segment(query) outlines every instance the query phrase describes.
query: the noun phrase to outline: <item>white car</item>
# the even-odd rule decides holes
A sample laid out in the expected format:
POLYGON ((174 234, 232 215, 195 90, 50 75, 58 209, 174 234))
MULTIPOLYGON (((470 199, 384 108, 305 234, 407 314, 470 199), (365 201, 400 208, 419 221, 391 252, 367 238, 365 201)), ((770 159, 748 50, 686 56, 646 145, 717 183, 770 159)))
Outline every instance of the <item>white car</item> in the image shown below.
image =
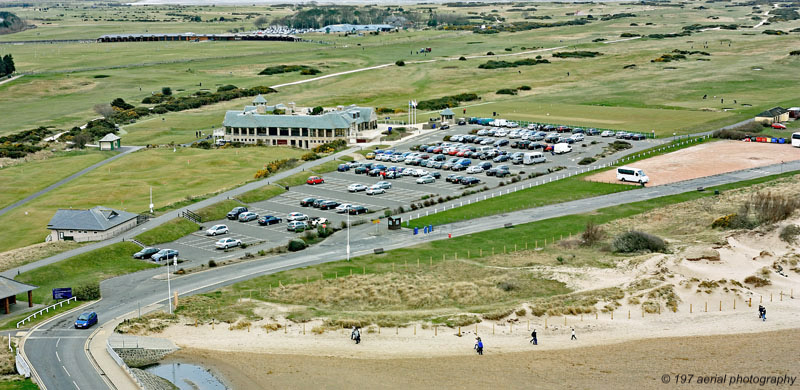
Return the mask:
POLYGON ((580 133, 572 134, 570 138, 577 142, 582 141, 586 138, 585 137, 584 134, 580 133))
POLYGON ((321 226, 325 224, 329 223, 329 220, 326 218, 323 217, 319 218, 315 218, 311 220, 311 226, 314 227, 321 226))
POLYGON ((373 185, 368 188, 365 193, 368 195, 384 194, 386 191, 381 187, 377 185, 373 185))
POLYGON ((210 228, 206 231, 206 235, 213 236, 220 234, 223 234, 228 233, 228 228, 225 224, 221 224, 219 225, 215 225, 210 228))
POLYGON ((345 213, 349 212, 350 209, 354 207, 354 205, 350 204, 342 204, 338 206, 337 206, 335 210, 338 213, 345 213))
POLYGON ((605 130, 600 134, 602 138, 603 137, 612 137, 616 134, 615 133, 614 131, 605 130))
POLYGON ((435 182, 435 178, 431 176, 423 176, 416 180, 416 183, 419 184, 424 184, 433 183, 435 182))
POLYGON ((224 238, 219 240, 215 243, 215 247, 218 249, 227 249, 231 247, 236 247, 242 244, 241 240, 230 238, 224 238))
POLYGON ((467 168, 466 173, 471 174, 483 173, 483 169, 479 166, 469 166, 471 167, 467 168))
POLYGON ((372 186, 378 186, 381 188, 386 189, 390 189, 392 188, 392 184, 390 182, 386 181, 380 181, 374 185, 372 186))
POLYGON ((362 184, 356 183, 357 184, 352 184, 348 187, 348 191, 351 192, 355 192, 364 191, 368 188, 366 186, 362 184))
POLYGON ((293 212, 288 215, 287 220, 288 221, 303 221, 308 220, 308 216, 302 213, 298 212, 293 212))

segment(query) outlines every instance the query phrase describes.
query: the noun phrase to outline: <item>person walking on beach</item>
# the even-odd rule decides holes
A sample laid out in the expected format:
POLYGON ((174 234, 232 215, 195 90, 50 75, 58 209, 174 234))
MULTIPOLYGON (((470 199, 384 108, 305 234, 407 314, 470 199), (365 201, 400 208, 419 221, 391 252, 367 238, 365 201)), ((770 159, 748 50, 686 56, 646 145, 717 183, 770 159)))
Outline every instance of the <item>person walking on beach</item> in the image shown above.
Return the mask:
POLYGON ((572 328, 571 331, 571 340, 577 340, 574 328, 572 328))
POLYGON ((538 345, 537 337, 537 333, 535 328, 531 334, 532 339, 529 341, 534 345, 538 345))
POLYGON ((480 337, 477 337, 476 340, 475 348, 478 354, 479 355, 483 355, 483 345, 482 341, 480 337))
POLYGON ((360 343, 360 331, 358 327, 354 325, 351 334, 351 340, 352 340, 356 341, 356 345, 360 343))
POLYGON ((762 322, 765 322, 766 320, 766 310, 765 306, 762 310, 762 322))

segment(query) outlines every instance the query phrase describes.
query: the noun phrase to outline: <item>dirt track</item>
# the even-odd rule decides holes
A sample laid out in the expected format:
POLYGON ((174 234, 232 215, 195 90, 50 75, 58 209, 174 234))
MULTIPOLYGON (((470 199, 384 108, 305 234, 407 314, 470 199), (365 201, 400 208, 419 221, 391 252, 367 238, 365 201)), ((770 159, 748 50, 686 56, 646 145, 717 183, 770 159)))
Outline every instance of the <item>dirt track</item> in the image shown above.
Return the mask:
MULTIPOLYGON (((643 169, 650 179, 650 186, 659 185, 740 170, 775 164, 785 161, 800 160, 800 149, 785 145, 731 141, 717 141, 703 144, 647 159, 631 164, 632 167, 643 169)), ((591 181, 618 183, 615 170, 610 170, 586 177, 591 181)))
MULTIPOLYGON (((654 339, 593 347, 521 353, 492 354, 490 349, 485 356, 405 359, 356 359, 310 356, 222 352, 188 349, 177 352, 166 360, 199 363, 221 375, 232 389, 262 389, 267 382, 271 388, 382 389, 402 388, 406 389, 429 388, 453 389, 474 388, 518 389, 541 388, 563 388, 664 389, 668 387, 661 382, 663 374, 671 375, 670 385, 674 387, 675 374, 714 375, 750 375, 799 376, 797 350, 800 342, 795 330, 752 334, 654 339)), ((754 388, 758 385, 729 386, 725 383, 710 388, 754 388)))

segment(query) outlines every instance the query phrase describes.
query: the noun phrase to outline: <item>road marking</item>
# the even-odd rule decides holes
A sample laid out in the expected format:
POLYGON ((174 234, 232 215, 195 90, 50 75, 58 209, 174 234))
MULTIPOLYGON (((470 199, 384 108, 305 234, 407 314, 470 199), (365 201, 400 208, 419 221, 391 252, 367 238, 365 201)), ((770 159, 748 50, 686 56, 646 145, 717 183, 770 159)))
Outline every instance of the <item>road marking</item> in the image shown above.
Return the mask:
POLYGON ((57 351, 55 351, 56 356, 58 361, 61 362, 60 356, 59 355, 57 351))
POLYGON ((73 381, 74 386, 75 384, 76 389, 80 390, 80 388, 74 380, 73 381))
POLYGON ((31 336, 27 338, 30 339, 59 339, 63 338, 72 339, 82 339, 86 337, 84 336, 31 336))
POLYGON ((62 365, 62 367, 67 374, 67 375, 71 377, 70 373, 67 371, 66 367, 62 365))
POLYGON ((60 342, 61 338, 58 338, 57 342, 56 343, 56 348, 57 348, 60 342))

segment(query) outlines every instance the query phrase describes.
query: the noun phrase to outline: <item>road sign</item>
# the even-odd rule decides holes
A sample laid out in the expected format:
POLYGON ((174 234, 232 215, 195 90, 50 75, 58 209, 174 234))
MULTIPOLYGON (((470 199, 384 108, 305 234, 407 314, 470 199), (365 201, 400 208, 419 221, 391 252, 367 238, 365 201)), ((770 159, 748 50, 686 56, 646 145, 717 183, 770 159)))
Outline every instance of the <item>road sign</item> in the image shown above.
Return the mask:
POLYGON ((54 300, 59 299, 67 299, 72 297, 72 289, 70 288, 55 288, 53 289, 52 290, 52 295, 54 300))

